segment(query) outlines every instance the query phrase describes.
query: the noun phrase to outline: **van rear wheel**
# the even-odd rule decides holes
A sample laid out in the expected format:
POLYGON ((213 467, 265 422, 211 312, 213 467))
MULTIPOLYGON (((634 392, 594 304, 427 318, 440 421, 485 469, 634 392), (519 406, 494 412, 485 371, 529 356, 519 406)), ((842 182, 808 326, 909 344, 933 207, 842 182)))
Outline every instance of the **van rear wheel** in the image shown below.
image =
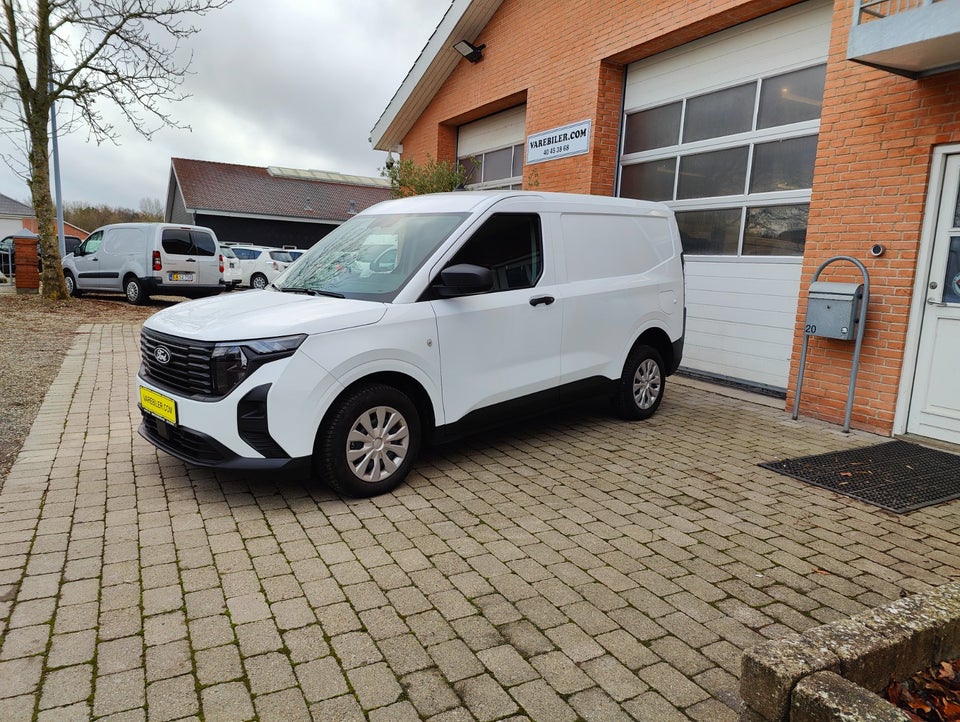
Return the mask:
POLYGON ((625 364, 615 398, 616 409, 620 417, 631 420, 640 420, 649 418, 655 413, 662 399, 665 385, 665 377, 663 361, 658 351, 652 347, 641 344, 632 351, 625 364))
POLYGON ((421 445, 421 422, 417 407, 406 394, 386 384, 368 384, 350 391, 334 405, 319 432, 315 448, 315 465, 320 478, 338 493, 353 497, 371 497, 391 491, 405 479, 414 464, 421 445))
POLYGON ((124 291, 128 302, 134 305, 142 305, 150 299, 143 285, 136 276, 128 276, 124 282, 124 291))
POLYGON ((251 279, 251 287, 255 289, 264 289, 268 284, 268 279, 264 274, 260 273, 255 273, 251 279))

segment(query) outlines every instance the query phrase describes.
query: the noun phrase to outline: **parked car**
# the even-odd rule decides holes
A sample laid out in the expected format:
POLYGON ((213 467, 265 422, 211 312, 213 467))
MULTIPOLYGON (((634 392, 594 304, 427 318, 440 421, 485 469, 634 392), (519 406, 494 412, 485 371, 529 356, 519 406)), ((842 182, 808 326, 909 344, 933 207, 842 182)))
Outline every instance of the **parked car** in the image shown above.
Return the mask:
MULTIPOLYGON (((9 276, 15 275, 15 263, 14 236, 8 236, 0 240, 0 273, 9 276)), ((64 235, 65 247, 65 255, 72 253, 79 245, 83 241, 79 237, 72 235, 64 235)), ((38 246, 38 257, 39 255, 39 244, 38 246)))
POLYGON ((143 415, 139 433, 157 447, 187 462, 224 469, 310 469, 339 493, 369 497, 391 490, 409 474, 424 440, 450 439, 480 425, 581 398, 609 398, 620 417, 643 420, 655 413, 664 395, 665 377, 677 370, 682 356, 685 320, 684 285, 680 238, 673 212, 663 204, 616 198, 515 191, 432 194, 383 202, 355 215, 320 241, 265 290, 181 304, 152 315, 142 328, 138 400, 143 415), (362 276, 344 263, 371 239, 386 246, 362 276))
POLYGON ((223 259, 214 231, 205 227, 159 223, 127 223, 107 225, 96 230, 62 261, 67 291, 76 297, 84 291, 113 292, 124 293, 131 304, 144 304, 151 295, 171 295, 197 297, 219 293, 225 289, 223 259))
POLYGON ((263 289, 285 270, 292 263, 292 259, 286 250, 271 247, 235 244, 231 248, 239 260, 242 273, 241 285, 257 289, 263 289))
POLYGON ((14 236, 9 236, 0 240, 0 272, 8 277, 14 275, 15 266, 14 249, 14 236))
POLYGON ((288 254, 291 258, 294 261, 298 259, 307 252, 305 249, 284 249, 288 254))
POLYGON ((223 275, 225 286, 225 290, 232 290, 240 285, 242 280, 242 272, 239 259, 230 246, 220 245, 220 252, 223 259, 223 275))

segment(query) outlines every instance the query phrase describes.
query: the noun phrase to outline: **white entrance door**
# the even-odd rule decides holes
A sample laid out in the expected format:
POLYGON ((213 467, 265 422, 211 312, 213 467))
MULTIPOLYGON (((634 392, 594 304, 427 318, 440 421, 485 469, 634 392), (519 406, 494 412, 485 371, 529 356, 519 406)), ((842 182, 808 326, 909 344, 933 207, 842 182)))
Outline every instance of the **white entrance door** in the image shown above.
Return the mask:
POLYGON ((915 376, 907 425, 907 432, 960 444, 960 318, 960 154, 947 157, 939 205, 930 272, 928 277, 915 376))

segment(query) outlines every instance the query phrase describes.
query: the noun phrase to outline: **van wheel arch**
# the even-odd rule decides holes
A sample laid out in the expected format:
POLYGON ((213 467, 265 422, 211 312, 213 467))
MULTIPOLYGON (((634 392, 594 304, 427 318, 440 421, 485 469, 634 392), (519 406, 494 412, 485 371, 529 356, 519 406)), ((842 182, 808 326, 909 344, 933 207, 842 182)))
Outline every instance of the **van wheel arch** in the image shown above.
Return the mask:
POLYGON ((411 467, 422 448, 432 442, 435 423, 435 415, 427 392, 415 379, 399 373, 380 373, 359 379, 343 390, 331 404, 317 430, 314 446, 313 472, 317 479, 339 493, 354 497, 366 497, 388 492, 404 480, 411 468, 402 468, 400 477, 383 483, 361 482, 350 475, 343 460, 334 458, 340 451, 345 438, 345 426, 357 416, 357 412, 364 403, 380 405, 380 400, 386 400, 386 405, 400 410, 402 414, 413 414, 408 422, 412 428, 413 442, 411 467), (404 408, 404 399, 410 404, 404 408))
POLYGON ((675 367, 673 361, 673 346, 667 333, 662 328, 651 328, 643 332, 636 340, 627 355, 628 359, 639 346, 649 346, 655 349, 659 354, 663 362, 667 375, 669 375, 675 367))

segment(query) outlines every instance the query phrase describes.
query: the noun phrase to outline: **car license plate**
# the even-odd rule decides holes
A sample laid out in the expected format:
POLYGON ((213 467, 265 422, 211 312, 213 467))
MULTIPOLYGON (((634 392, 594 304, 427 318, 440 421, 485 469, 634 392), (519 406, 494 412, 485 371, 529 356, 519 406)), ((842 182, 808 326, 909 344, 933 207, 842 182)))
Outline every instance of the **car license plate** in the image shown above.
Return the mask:
POLYGON ((139 391, 141 407, 147 412, 164 420, 174 425, 177 425, 177 410, 176 401, 166 396, 144 387, 140 386, 139 391))
POLYGON ((194 273, 190 272, 169 272, 168 277, 169 281, 174 282, 194 282, 194 273))

